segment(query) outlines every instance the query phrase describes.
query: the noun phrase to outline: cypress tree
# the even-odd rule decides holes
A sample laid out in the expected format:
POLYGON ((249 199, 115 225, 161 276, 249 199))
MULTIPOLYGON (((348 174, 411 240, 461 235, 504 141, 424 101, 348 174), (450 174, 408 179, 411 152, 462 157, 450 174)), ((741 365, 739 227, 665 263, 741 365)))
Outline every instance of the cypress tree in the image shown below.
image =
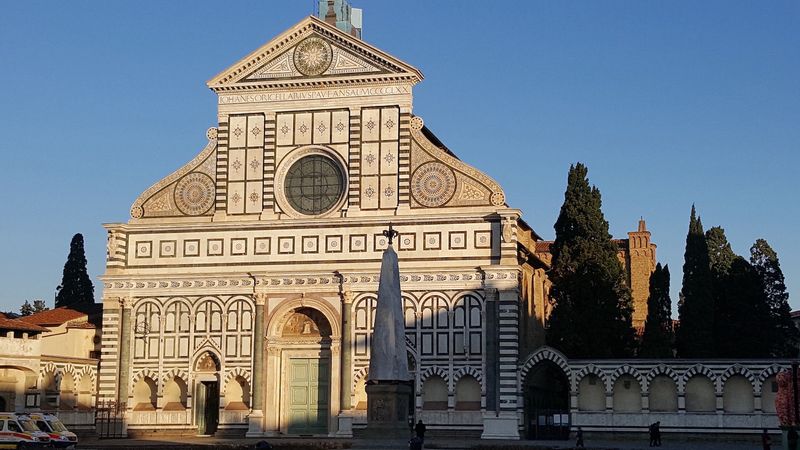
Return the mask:
POLYGON ((791 309, 789 305, 789 295, 786 289, 784 278, 777 254, 765 239, 758 239, 750 249, 750 262, 761 281, 770 318, 769 325, 764 327, 771 330, 770 343, 770 354, 774 357, 797 357, 800 342, 800 332, 794 325, 791 319, 791 309))
POLYGON ((671 300, 669 295, 670 283, 670 274, 667 264, 663 268, 659 262, 650 278, 650 283, 648 303, 648 312, 642 337, 639 356, 649 358, 669 358, 673 356, 672 346, 673 342, 673 330, 671 314, 671 300))
POLYGON ((683 269, 683 282, 679 302, 679 325, 676 331, 676 348, 679 357, 688 358, 714 357, 714 308, 712 292, 712 281, 709 263, 709 254, 701 220, 697 215, 693 204, 691 212, 688 232, 686 240, 685 259, 683 269))
POLYGON ((70 246, 70 250, 67 261, 64 266, 61 285, 57 289, 57 293, 55 303, 56 307, 76 305, 85 305, 94 303, 94 287, 88 275, 86 266, 87 262, 85 256, 83 236, 79 233, 73 236, 70 246))
POLYGON ((737 256, 733 251, 726 237, 725 230, 720 226, 710 228, 705 234, 709 255, 709 265, 713 276, 723 276, 727 274, 733 262, 737 256))
POLYGON ((730 339, 736 337, 731 335, 731 320, 736 319, 730 316, 735 315, 737 307, 731 304, 728 296, 731 292, 728 286, 731 267, 737 256, 733 251, 728 241, 723 228, 717 226, 709 229, 705 234, 709 258, 709 266, 711 273, 712 292, 714 303, 714 342, 715 356, 726 357, 731 357, 731 347, 737 344, 730 339))
POLYGON ((553 257, 549 275, 554 284, 551 293, 554 305, 547 329, 547 342, 571 357, 626 357, 632 354, 635 338, 635 332, 631 325, 632 299, 623 268, 617 256, 617 248, 608 231, 608 224, 601 211, 601 195, 597 188, 589 185, 586 166, 580 163, 570 167, 565 199, 555 226, 556 238, 551 250, 553 257))

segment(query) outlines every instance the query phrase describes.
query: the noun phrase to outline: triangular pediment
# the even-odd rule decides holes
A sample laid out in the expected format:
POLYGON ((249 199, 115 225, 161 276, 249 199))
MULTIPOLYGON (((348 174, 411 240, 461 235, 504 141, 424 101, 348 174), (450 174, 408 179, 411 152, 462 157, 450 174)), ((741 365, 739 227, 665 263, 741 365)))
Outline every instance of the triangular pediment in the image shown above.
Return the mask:
POLYGON ((251 88, 289 87, 293 85, 304 86, 366 82, 406 81, 414 84, 422 79, 422 75, 417 69, 314 17, 310 16, 244 58, 209 81, 208 85, 211 89, 223 91, 234 89, 239 90, 251 88))

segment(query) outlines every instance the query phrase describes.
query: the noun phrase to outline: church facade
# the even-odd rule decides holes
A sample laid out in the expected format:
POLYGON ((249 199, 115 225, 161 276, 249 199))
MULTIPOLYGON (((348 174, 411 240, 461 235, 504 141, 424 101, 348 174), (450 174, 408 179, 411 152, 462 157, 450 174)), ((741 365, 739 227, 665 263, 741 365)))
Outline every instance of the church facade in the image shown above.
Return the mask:
MULTIPOLYGON (((352 436, 366 423, 365 389, 381 256, 388 243, 382 232, 390 225, 400 233, 394 245, 399 255, 409 366, 413 374, 414 400, 411 415, 437 429, 491 438, 514 438, 539 433, 538 417, 544 413, 546 433, 559 433, 575 424, 609 430, 621 426, 614 421, 615 382, 635 380, 639 390, 625 397, 626 411, 646 408, 651 380, 674 375, 675 414, 685 412, 686 370, 700 370, 691 364, 670 373, 663 364, 616 362, 613 369, 587 361, 570 361, 543 345, 548 303, 549 246, 521 219, 521 212, 508 205, 500 184, 464 162, 436 138, 413 109, 413 87, 424 78, 417 69, 316 17, 308 17, 207 82, 218 97, 218 124, 207 131, 208 143, 193 160, 144 191, 133 203, 129 222, 106 224, 109 240, 103 299, 102 353, 98 378, 98 398, 127 403, 126 422, 130 432, 197 430, 199 434, 226 432, 255 436, 286 435, 352 436), (595 376, 605 388, 598 394, 591 383, 591 403, 580 403, 581 381, 595 376)), ((642 221, 638 230, 620 242, 620 258, 627 266, 636 305, 635 319, 640 325, 646 314, 647 283, 655 261, 655 247, 642 221)), ((714 411, 724 411, 722 372, 727 378, 749 374, 754 396, 779 367, 756 361, 716 366, 708 371, 714 378, 714 411)), ((766 421, 741 426, 760 428, 766 421)))

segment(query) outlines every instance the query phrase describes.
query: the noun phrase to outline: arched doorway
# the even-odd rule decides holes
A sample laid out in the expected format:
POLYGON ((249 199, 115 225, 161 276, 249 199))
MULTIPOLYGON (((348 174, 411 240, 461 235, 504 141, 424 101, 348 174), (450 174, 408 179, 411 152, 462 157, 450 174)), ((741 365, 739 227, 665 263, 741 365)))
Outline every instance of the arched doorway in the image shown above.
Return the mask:
POLYGON ((216 432, 219 422, 219 380, 220 362, 216 355, 209 351, 205 351, 196 359, 195 368, 194 411, 195 421, 199 435, 211 435, 216 432))
POLYGON ((331 376, 339 370, 334 354, 334 343, 337 357, 339 340, 332 337, 336 334, 326 315, 315 307, 311 307, 306 299, 305 305, 291 308, 277 314, 270 325, 267 347, 268 358, 266 427, 268 432, 272 430, 288 435, 326 435, 331 431, 333 418, 338 411, 338 387, 331 376), (274 405, 273 413, 269 411, 270 405, 274 405))
POLYGON ((528 439, 567 439, 569 435, 569 381, 561 368, 551 361, 543 360, 531 368, 523 382, 523 389, 525 412, 525 431, 528 439))

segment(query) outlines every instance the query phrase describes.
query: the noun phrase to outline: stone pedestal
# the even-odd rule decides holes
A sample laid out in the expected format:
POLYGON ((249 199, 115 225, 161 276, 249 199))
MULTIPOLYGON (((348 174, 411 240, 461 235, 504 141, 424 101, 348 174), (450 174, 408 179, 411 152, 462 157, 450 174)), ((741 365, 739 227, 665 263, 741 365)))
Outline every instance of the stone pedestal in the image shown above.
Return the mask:
POLYGON ((409 438, 410 430, 408 420, 409 406, 412 390, 408 383, 399 383, 397 384, 367 384, 366 391, 368 399, 367 426, 364 432, 365 437, 373 439, 386 439, 409 438))
POLYGON ((248 430, 246 433, 246 437, 258 437, 262 436, 264 432, 263 427, 263 414, 261 410, 253 410, 250 414, 248 418, 248 430))
POLYGON ((518 428, 518 419, 515 413, 501 413, 497 416, 492 412, 487 412, 483 418, 483 424, 484 430, 481 439, 492 439, 515 440, 520 439, 518 428))
POLYGON ((352 427, 353 421, 353 417, 350 411, 343 411, 339 413, 337 418, 338 422, 338 429, 335 435, 336 437, 349 438, 353 438, 352 427))

